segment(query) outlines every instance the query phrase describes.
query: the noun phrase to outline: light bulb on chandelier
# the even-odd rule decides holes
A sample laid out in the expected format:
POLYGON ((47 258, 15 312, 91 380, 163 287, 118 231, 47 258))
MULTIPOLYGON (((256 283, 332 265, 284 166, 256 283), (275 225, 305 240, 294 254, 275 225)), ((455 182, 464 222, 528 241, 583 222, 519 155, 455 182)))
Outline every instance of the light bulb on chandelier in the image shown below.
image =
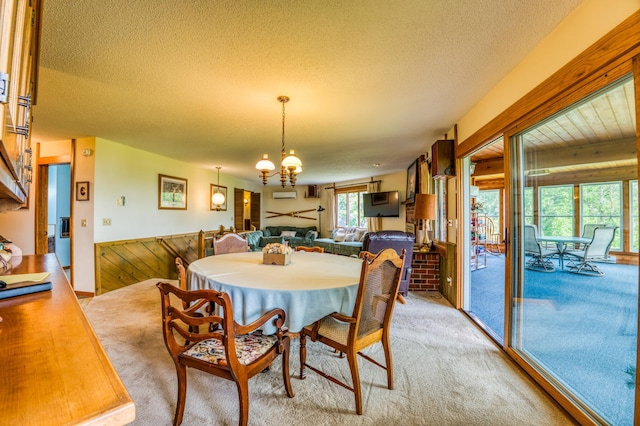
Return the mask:
POLYGON ((267 154, 263 154, 263 158, 256 164, 256 169, 261 172, 261 175, 264 185, 266 185, 269 177, 275 176, 276 174, 280 174, 281 187, 285 187, 288 179, 292 187, 295 187, 296 177, 302 170, 302 162, 295 154, 294 150, 290 150, 289 155, 286 155, 285 142, 285 105, 290 99, 286 96, 279 96, 277 100, 282 103, 282 130, 281 153, 281 165, 280 170, 272 175, 268 174, 275 169, 275 165, 270 160, 267 154))
POLYGON ((225 202, 225 198, 224 194, 220 191, 220 182, 219 178, 220 166, 216 166, 218 173, 217 186, 216 190, 212 195, 212 203, 217 208, 215 209, 219 211, 221 208, 221 204, 222 206, 225 202))

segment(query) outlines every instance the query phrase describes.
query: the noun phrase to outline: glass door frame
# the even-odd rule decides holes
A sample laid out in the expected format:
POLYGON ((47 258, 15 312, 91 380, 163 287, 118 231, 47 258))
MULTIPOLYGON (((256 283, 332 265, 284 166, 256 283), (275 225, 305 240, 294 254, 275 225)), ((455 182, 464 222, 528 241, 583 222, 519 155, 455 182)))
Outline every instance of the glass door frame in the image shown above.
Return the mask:
MULTIPOLYGON (((594 419, 554 387, 547 379, 528 364, 512 347, 511 331, 512 305, 507 302, 517 296, 513 291, 514 252, 514 247, 523 246, 516 232, 523 224, 514 222, 513 217, 521 217, 513 207, 512 198, 517 188, 509 167, 515 154, 511 152, 510 141, 514 135, 556 113, 631 73, 634 77, 636 116, 636 145, 640 147, 640 64, 640 44, 632 29, 640 24, 640 11, 629 18, 514 104, 458 145, 456 150, 457 164, 463 166, 465 158, 500 136, 504 138, 505 189, 507 202, 505 206, 505 235, 506 265, 505 278, 507 282, 505 290, 505 333, 503 350, 581 424, 595 424, 594 419)), ((464 239, 465 231, 457 235, 458 255, 457 308, 461 308, 468 278, 464 275, 466 243, 464 239)), ((469 191, 464 189, 464 178, 458 178, 457 216, 463 230, 468 217, 468 210, 463 203, 469 191)), ((637 424, 640 420, 638 410, 640 403, 640 390, 636 385, 634 419, 637 424)))

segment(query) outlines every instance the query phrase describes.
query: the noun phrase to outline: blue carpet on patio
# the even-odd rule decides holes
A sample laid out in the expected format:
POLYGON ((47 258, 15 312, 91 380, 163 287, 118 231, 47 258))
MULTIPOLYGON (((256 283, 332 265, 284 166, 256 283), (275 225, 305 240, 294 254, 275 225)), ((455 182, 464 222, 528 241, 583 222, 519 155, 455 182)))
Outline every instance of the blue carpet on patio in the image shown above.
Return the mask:
MULTIPOLYGON (((636 353, 638 290, 638 267, 633 265, 609 264, 598 264, 605 276, 590 276, 575 274, 560 269, 555 261, 556 271, 549 273, 525 270, 524 277, 525 282, 521 308, 522 351, 550 372, 563 384, 591 406, 611 424, 620 425, 631 425, 633 417, 636 353)), ((487 268, 471 272, 470 312, 501 338, 504 338, 504 256, 487 256, 487 268)))

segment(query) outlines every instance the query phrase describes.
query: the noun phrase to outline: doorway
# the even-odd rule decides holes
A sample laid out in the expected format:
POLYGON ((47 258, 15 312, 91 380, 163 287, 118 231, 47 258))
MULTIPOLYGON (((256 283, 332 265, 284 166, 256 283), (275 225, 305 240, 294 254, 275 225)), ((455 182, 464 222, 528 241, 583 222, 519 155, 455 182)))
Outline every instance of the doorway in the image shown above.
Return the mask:
POLYGON ((467 237, 469 257, 464 273, 468 278, 464 282, 468 283, 464 290, 463 308, 467 314, 497 342, 502 345, 504 341, 505 260, 504 233, 504 209, 503 204, 504 185, 503 160, 503 138, 500 137, 469 156, 464 161, 468 175, 465 180, 468 184, 465 209, 470 219, 467 237))
POLYGON ((237 232, 242 231, 251 231, 255 226, 255 229, 260 229, 260 193, 256 193, 239 188, 234 188, 234 226, 237 232))
POLYGON ((48 186, 47 219, 47 231, 48 253, 55 253, 61 265, 65 271, 69 275, 71 259, 70 253, 71 229, 70 211, 71 205, 71 198, 70 194, 71 186, 71 173, 70 164, 48 165, 48 186))
POLYGON ((36 147, 36 158, 37 164, 35 184, 35 253, 39 255, 50 253, 55 253, 64 269, 73 288, 73 261, 73 222, 72 187, 73 175, 72 156, 74 141, 72 140, 68 149, 43 149, 39 142, 36 147))

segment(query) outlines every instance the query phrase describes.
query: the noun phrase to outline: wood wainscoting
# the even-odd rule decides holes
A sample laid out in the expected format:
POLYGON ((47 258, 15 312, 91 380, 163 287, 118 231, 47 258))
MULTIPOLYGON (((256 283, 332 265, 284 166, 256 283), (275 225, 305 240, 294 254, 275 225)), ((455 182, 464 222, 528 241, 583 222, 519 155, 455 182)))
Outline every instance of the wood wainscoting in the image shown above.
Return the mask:
POLYGON ((175 258, 180 256, 187 265, 200 257, 198 253, 204 253, 204 248, 199 247, 199 242, 205 241, 205 237, 219 234, 220 230, 214 231, 203 231, 186 234, 99 243, 95 244, 96 295, 104 293, 152 278, 177 279, 175 264, 175 258))

